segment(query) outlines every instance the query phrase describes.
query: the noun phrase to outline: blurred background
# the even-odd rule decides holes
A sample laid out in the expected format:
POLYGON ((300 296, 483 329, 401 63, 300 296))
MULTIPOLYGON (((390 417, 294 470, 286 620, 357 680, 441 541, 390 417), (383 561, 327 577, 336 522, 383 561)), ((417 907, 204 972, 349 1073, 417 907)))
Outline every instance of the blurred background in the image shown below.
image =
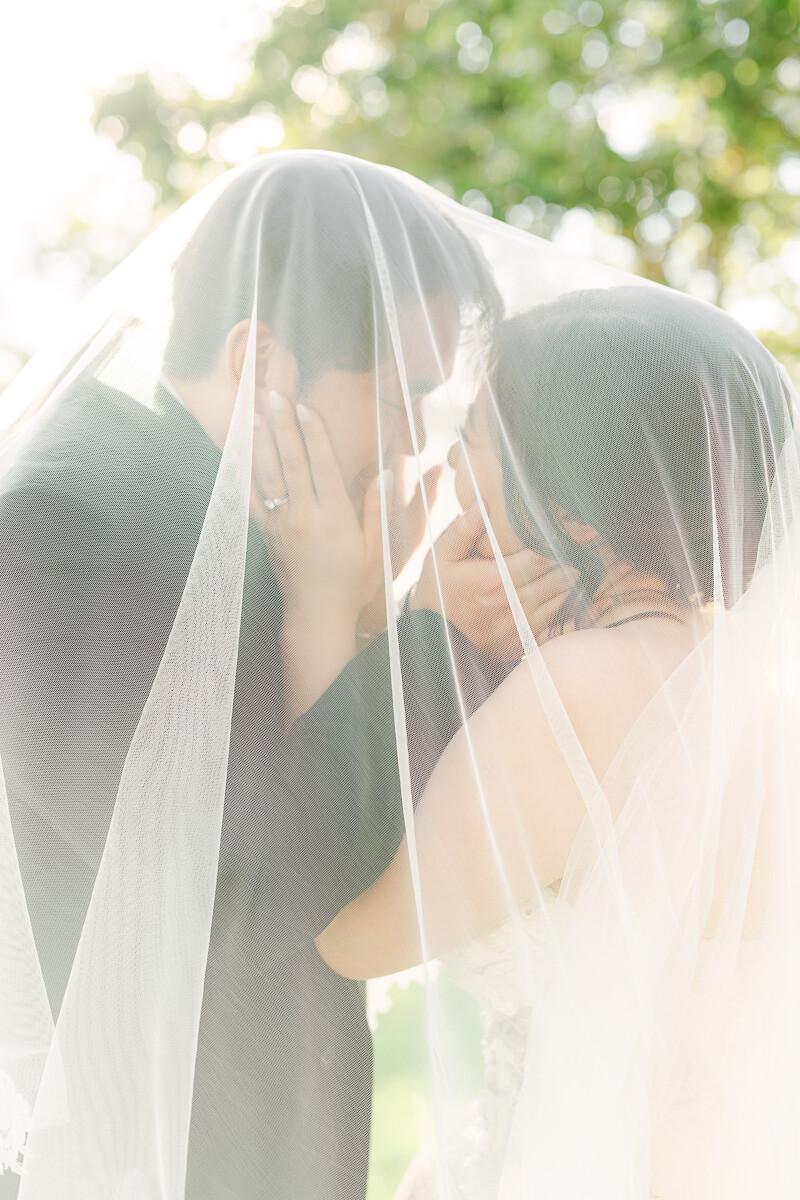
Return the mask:
MULTIPOLYGON (((0 391, 64 320, 79 299, 173 210, 216 174, 255 155, 297 146, 338 150, 404 168, 473 208, 565 246, 720 304, 760 336, 800 384, 800 0, 387 0, 376 8, 346 0, 141 0, 130 6, 109 0, 36 1, 5 11, 0 46, 0 132, 4 166, 0 200, 0 391)), ((426 1117, 414 1109, 414 1078, 420 1066, 397 1051, 410 1022, 422 1021, 418 988, 408 980, 371 989, 376 1042, 375 1137, 369 1200, 389 1200, 426 1117)), ((466 1045, 474 1043, 476 1014, 457 995, 466 1045)), ((465 1097, 480 1084, 480 1061, 465 1055, 465 1097)))
POLYGON ((9 7, 0 46, 0 128, 5 166, 0 200, 0 389, 89 287, 210 177, 253 155, 291 146, 337 149, 407 169, 468 205, 562 244, 721 304, 762 337, 798 379, 798 304, 800 283, 800 0, 435 0, 387 0, 376 8, 346 0, 140 0, 130 6, 103 0, 51 0, 9 7))

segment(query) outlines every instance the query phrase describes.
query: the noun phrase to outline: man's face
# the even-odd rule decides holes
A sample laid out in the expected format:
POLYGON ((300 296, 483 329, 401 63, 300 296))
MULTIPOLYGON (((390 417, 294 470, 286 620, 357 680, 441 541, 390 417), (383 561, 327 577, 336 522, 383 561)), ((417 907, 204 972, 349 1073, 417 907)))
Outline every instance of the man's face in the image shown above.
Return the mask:
MULTIPOLYGON (((375 369, 359 372, 331 368, 320 372, 302 401, 320 415, 324 422, 349 495, 357 511, 361 512, 365 491, 376 474, 395 455, 411 455, 415 451, 399 373, 392 353, 375 369), (380 445, 378 431, 378 413, 380 417, 380 445)), ((405 372, 418 447, 422 449, 424 442, 421 408, 424 397, 440 385, 451 372, 459 333, 458 313, 455 305, 446 297, 435 297, 428 300, 427 313, 417 306, 399 312, 405 372)))

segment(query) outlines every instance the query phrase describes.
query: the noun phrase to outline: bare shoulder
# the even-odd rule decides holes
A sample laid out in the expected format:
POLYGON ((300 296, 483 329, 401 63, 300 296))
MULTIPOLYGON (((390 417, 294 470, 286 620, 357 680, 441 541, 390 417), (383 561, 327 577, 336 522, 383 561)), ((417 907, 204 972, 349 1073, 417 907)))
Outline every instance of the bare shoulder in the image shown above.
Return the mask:
POLYGON ((502 749, 509 762, 535 753, 538 761, 549 742, 555 751, 561 741, 555 728, 563 711, 581 742, 605 736, 608 707, 619 708, 614 699, 625 691, 625 666, 611 639, 603 636, 606 631, 589 630, 563 636, 542 647, 540 663, 521 661, 471 718, 469 726, 477 738, 502 749))
MULTIPOLYGON (((633 653, 623 640, 606 629, 590 629, 562 635, 544 644, 540 649, 541 663, 545 673, 554 686, 564 706, 568 709, 590 707, 598 700, 606 701, 621 689, 627 689, 640 675, 640 656, 633 653)), ((523 659, 509 675, 494 695, 500 696, 505 690, 504 701, 528 693, 531 686, 536 686, 537 666, 523 659)))
POLYGON ((470 863, 476 887, 482 889, 477 930, 488 928, 507 911, 508 892, 491 896, 491 881, 496 878, 497 853, 502 854, 504 886, 521 902, 533 895, 532 873, 543 888, 561 880, 577 833, 586 816, 585 760, 598 780, 602 778, 629 730, 659 686, 659 652, 665 639, 646 630, 639 638, 608 630, 590 630, 566 635, 544 646, 535 661, 520 663, 450 742, 432 775, 418 811, 419 844, 435 846, 440 856, 443 843, 459 862, 470 863), (492 838, 486 840, 488 810, 492 838))
POLYGON ((657 690, 670 668, 672 654, 660 659, 642 640, 625 631, 595 629, 566 634, 547 643, 541 649, 541 669, 523 659, 486 703, 495 710, 485 715, 493 725, 503 722, 507 740, 532 737, 541 744, 542 735, 550 735, 562 709, 583 750, 596 772, 603 772, 626 734, 657 690))

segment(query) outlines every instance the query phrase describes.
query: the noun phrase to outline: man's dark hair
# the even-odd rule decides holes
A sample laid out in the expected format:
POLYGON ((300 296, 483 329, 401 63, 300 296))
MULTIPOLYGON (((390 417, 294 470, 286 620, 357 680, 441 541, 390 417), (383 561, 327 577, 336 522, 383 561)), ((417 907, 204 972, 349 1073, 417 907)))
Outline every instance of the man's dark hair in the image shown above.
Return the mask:
POLYGON ((252 315, 257 282, 257 315, 297 360, 299 390, 303 391, 326 366, 355 371, 369 369, 390 350, 387 294, 398 311, 442 294, 459 310, 491 325, 502 304, 483 255, 424 192, 417 190, 400 175, 359 160, 318 152, 266 156, 243 169, 220 193, 175 262, 173 281, 173 318, 164 360, 165 373, 179 380, 201 379, 212 372, 230 329, 252 315))

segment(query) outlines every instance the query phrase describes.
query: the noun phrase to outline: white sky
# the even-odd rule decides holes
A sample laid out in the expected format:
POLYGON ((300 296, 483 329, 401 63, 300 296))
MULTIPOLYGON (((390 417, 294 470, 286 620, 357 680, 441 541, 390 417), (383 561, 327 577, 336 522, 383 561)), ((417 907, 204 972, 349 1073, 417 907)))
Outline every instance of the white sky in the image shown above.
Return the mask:
MULTIPOLYGON (((267 31, 271 12, 282 6, 281 0, 138 0, 124 4, 117 0, 37 0, 19 4, 8 0, 0 17, 0 144, 4 158, 0 191, 0 290, 6 302, 0 311, 0 340, 24 344, 30 351, 45 339, 66 304, 71 303, 68 263, 62 280, 45 285, 31 272, 30 253, 38 246, 56 241, 68 212, 82 206, 114 208, 127 181, 120 179, 107 195, 113 148, 98 141, 90 127, 91 87, 107 91, 120 76, 155 65, 188 76, 201 91, 220 98, 230 93, 240 74, 240 48, 267 31)), ((0 387, 12 372, 14 363, 3 362, 0 350, 0 387)))

